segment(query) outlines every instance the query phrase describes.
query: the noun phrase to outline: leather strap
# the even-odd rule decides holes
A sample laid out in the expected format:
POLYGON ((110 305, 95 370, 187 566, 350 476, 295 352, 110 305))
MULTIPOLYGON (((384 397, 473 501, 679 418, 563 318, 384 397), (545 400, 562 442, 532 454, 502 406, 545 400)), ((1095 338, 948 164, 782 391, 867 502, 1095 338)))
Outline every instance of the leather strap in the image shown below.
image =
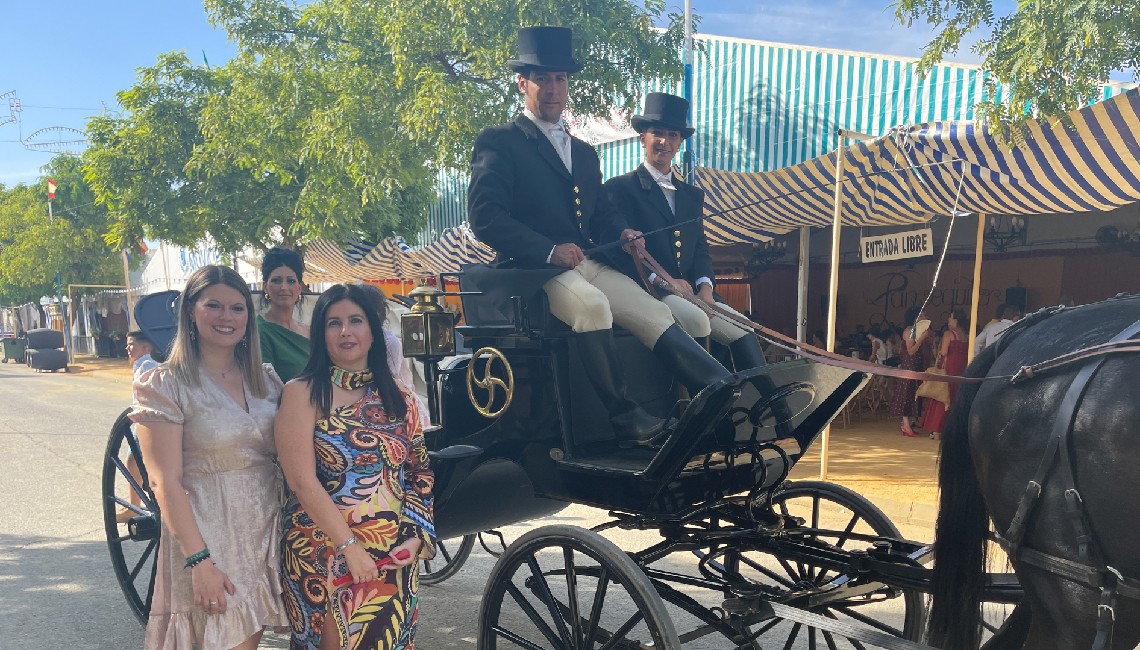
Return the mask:
MULTIPOLYGON (((660 288, 686 300, 704 311, 710 318, 719 317, 752 331, 772 345, 799 356, 827 364, 870 374, 908 380, 933 381, 968 384, 997 380, 1008 380, 1014 383, 1029 379, 1048 371, 1090 358, 1120 353, 1140 353, 1140 341, 1112 341, 1067 353, 1040 363, 1021 367, 1014 375, 995 375, 984 377, 970 377, 914 371, 890 367, 850 358, 802 342, 716 306, 708 304, 676 282, 647 251, 635 246, 630 252, 642 281, 652 295, 654 288, 660 288), (648 280, 650 273, 657 274, 653 283, 648 280)), ((1008 344, 1004 336, 1001 341, 1008 344)))

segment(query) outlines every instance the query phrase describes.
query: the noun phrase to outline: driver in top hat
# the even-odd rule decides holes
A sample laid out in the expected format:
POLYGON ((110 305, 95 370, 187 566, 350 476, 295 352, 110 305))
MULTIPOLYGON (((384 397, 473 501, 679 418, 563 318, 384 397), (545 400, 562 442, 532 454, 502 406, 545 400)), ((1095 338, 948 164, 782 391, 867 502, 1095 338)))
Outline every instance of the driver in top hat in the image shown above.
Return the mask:
POLYGON ((477 237, 497 251, 499 264, 518 268, 563 270, 543 285, 553 315, 572 327, 587 376, 604 404, 620 443, 645 444, 662 432, 664 423, 627 398, 625 381, 612 336, 612 325, 615 321, 642 341, 694 393, 729 373, 675 323, 670 311, 614 266, 614 260, 628 256, 621 251, 590 257, 590 249, 598 245, 624 240, 627 247, 642 245, 639 236, 603 194, 599 157, 589 144, 570 135, 560 119, 568 99, 569 76, 583 68, 572 56, 571 31, 563 27, 529 27, 518 30, 518 58, 507 63, 518 74, 517 83, 526 103, 521 114, 509 123, 488 128, 479 135, 473 148, 468 201, 469 220, 477 237))
MULTIPOLYGON (((633 116, 631 121, 644 151, 644 162, 634 171, 609 179, 604 186, 607 194, 618 210, 624 214, 633 228, 652 233, 644 238, 646 249, 670 276, 706 303, 736 314, 741 314, 714 297, 714 273, 703 224, 704 191, 683 181, 673 173, 671 162, 683 141, 695 132, 687 123, 689 102, 681 97, 664 93, 648 93, 644 103, 644 114, 633 116)), ((736 372, 765 365, 765 358, 758 339, 752 331, 724 318, 710 318, 702 309, 673 293, 660 289, 654 289, 684 330, 696 338, 708 337, 730 348, 736 372)), ((632 279, 640 280, 631 260, 623 260, 621 267, 632 279)))

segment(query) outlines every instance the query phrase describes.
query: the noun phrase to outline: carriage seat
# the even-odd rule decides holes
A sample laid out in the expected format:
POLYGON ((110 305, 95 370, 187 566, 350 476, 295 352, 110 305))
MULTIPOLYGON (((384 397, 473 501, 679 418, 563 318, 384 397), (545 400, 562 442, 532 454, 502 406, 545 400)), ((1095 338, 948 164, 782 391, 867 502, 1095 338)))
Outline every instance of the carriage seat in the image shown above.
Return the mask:
MULTIPOLYGON (((572 333, 570 326, 550 314, 548 297, 541 289, 541 282, 534 280, 526 281, 527 274, 542 273, 527 269, 495 269, 489 274, 484 266, 481 271, 484 275, 474 276, 469 272, 475 265, 467 265, 459 275, 460 292, 481 292, 483 295, 463 295, 461 299, 466 324, 458 329, 466 337, 491 337, 519 333, 537 334, 545 338, 564 338, 572 333), (516 278, 524 278, 519 283, 516 278)), ((627 331, 615 324, 613 328, 616 334, 627 331)))

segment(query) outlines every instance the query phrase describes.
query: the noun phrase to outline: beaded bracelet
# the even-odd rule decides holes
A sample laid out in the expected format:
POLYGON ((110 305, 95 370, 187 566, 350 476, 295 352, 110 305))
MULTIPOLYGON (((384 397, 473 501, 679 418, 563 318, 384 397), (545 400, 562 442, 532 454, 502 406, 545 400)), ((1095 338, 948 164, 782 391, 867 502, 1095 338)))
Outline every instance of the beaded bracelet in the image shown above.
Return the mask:
POLYGON ((338 554, 342 552, 349 546, 358 542, 354 535, 350 535, 350 537, 343 543, 335 547, 335 550, 338 554))
POLYGON ((185 564, 185 568, 189 569, 193 568, 207 559, 210 558, 210 552, 208 548, 203 548, 202 550, 186 558, 185 564))

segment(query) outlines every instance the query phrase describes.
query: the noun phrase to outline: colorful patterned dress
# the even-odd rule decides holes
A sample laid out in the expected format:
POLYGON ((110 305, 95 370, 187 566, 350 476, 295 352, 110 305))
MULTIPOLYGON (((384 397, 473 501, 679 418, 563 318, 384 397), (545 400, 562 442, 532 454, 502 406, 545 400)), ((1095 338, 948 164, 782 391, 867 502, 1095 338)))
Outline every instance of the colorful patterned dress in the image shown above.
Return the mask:
MULTIPOLYGON (((318 420, 314 433, 317 476, 343 515, 357 540, 379 560, 393 547, 415 536, 422 541, 420 558, 431 558, 435 552, 432 506, 433 473, 429 470, 426 448, 416 407, 409 402, 405 420, 388 416, 373 385, 369 384, 361 400, 334 410, 327 419, 318 420)), ((340 586, 331 592, 334 622, 325 621, 332 580, 349 573, 344 558, 334 552, 334 543, 315 525, 294 494, 286 503, 282 555, 285 604, 292 630, 291 648, 317 650, 325 624, 336 624, 350 649, 413 650, 417 618, 418 562, 396 569, 382 570, 378 581, 340 586)))

